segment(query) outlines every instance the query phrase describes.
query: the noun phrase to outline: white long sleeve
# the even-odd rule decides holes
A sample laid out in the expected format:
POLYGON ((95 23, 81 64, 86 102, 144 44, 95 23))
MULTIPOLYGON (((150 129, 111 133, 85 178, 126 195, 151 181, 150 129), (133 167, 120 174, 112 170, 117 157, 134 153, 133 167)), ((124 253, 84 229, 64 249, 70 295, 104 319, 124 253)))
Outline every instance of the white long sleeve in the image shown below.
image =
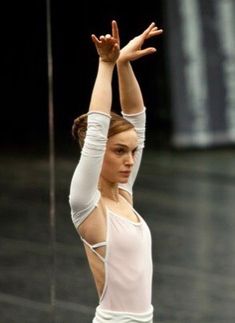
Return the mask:
POLYGON ((127 114, 123 112, 122 113, 123 117, 131 123, 133 124, 137 133, 138 139, 138 148, 135 154, 134 163, 134 165, 131 174, 129 178, 128 183, 124 184, 119 184, 119 188, 120 188, 129 192, 132 196, 133 192, 133 186, 137 176, 140 167, 145 141, 146 119, 146 108, 144 107, 142 111, 138 113, 134 114, 127 114))
MULTIPOLYGON (((100 192, 98 188, 99 179, 102 167, 107 141, 107 137, 110 121, 110 116, 100 112, 90 112, 88 115, 88 125, 85 140, 80 159, 73 175, 70 187, 69 202, 70 203, 72 220, 76 228, 85 220, 97 205, 100 198, 100 192)), ((138 148, 135 155, 135 162, 127 184, 119 184, 119 188, 127 191, 132 195, 132 190, 140 165, 144 146, 145 134, 145 108, 141 113, 129 115, 123 113, 123 117, 133 124, 136 130, 138 137, 138 148)))
POLYGON ((110 121, 110 116, 100 112, 88 112, 88 123, 85 141, 84 144, 79 162, 74 172, 72 179, 70 188, 69 203, 70 203, 72 220, 76 228, 85 220, 96 206, 100 198, 100 193, 98 189, 98 184, 103 162, 105 152, 110 121))

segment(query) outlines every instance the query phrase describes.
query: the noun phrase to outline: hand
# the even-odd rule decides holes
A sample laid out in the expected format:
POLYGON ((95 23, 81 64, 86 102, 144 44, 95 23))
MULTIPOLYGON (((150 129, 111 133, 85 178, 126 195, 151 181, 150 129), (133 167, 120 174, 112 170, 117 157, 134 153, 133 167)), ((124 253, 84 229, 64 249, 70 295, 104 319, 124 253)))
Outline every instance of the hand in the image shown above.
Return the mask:
POLYGON ((112 35, 108 34, 107 33, 104 37, 103 35, 98 38, 93 34, 91 36, 92 40, 96 47, 97 52, 100 57, 101 61, 115 63, 117 60, 119 56, 120 52, 120 45, 119 32, 118 27, 116 21, 112 20, 112 35))
POLYGON ((147 29, 142 33, 139 35, 135 37, 125 46, 121 49, 118 61, 119 62, 133 61, 142 57, 153 53, 157 51, 155 47, 148 47, 144 49, 142 49, 142 45, 144 44, 145 40, 150 38, 156 36, 160 35, 163 31, 162 29, 158 29, 158 28, 159 27, 155 26, 155 23, 151 23, 147 29))

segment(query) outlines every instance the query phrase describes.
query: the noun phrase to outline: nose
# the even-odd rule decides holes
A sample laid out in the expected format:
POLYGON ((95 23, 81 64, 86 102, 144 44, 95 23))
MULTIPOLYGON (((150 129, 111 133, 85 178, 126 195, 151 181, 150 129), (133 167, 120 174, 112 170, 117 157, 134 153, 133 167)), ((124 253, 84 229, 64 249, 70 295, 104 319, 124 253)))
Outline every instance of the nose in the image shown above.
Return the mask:
POLYGON ((125 165, 132 166, 134 163, 134 157, 131 151, 126 157, 125 161, 125 165))

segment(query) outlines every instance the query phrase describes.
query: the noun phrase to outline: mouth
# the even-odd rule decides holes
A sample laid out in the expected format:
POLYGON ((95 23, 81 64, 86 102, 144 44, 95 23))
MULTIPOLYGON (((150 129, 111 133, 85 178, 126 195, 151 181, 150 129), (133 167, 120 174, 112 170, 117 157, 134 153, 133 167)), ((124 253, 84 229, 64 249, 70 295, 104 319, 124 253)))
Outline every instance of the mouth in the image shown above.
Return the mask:
POLYGON ((121 171, 120 173, 124 176, 129 176, 131 172, 132 171, 121 171))

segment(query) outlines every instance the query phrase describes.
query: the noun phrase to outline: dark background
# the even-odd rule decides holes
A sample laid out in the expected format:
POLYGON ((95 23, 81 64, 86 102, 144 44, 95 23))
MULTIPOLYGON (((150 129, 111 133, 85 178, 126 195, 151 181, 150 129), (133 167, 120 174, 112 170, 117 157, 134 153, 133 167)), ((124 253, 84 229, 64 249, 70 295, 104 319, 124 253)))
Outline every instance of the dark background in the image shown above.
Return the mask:
MULTIPOLYGON (((0 323, 91 323, 97 303, 97 296, 82 245, 71 220, 68 198, 71 177, 76 166, 79 152, 70 135, 73 119, 79 114, 87 111, 97 68, 97 55, 90 38, 90 33, 101 34, 109 32, 111 20, 116 19, 119 23, 122 45, 154 21, 164 29, 164 34, 147 44, 157 45, 158 53, 132 63, 140 83, 148 110, 146 151, 135 188, 135 207, 145 217, 152 231, 154 271, 153 292, 153 301, 157 323, 234 323, 235 259, 234 229, 235 149, 171 149, 172 125, 172 112, 178 93, 174 94, 174 84, 179 85, 181 91, 188 90, 184 83, 179 83, 192 57, 184 56, 179 25, 182 19, 178 12, 180 1, 173 0, 136 3, 129 0, 123 3, 99 1, 89 2, 52 0, 52 31, 54 71, 54 113, 56 160, 54 169, 49 162, 47 39, 46 0, 16 1, 9 0, 1 4, 2 24, 1 52, 3 57, 1 67, 0 185, 0 323), (55 170, 55 209, 53 202, 53 175, 55 170), (55 285, 55 301, 51 292, 55 285), (53 213, 56 226, 51 221, 53 213)), ((220 26, 211 13, 214 9, 215 0, 199 0, 200 9, 209 18, 203 21, 207 27, 203 33, 209 44, 214 44, 220 26)), ((218 65, 213 46, 204 47, 204 54, 208 52, 208 75, 218 65)), ((185 117, 188 107, 187 103, 179 110, 175 109, 174 117, 185 117)), ((114 107, 118 110, 118 99, 116 79, 114 74, 114 107)), ((220 97, 219 93, 213 91, 213 101, 220 97)), ((213 84, 217 86, 224 83, 215 78, 213 84)), ((184 95, 178 101, 183 103, 184 95)))
MULTIPOLYGON (((123 45, 130 39, 142 31, 153 21, 164 30, 164 15, 163 0, 140 5, 133 1, 127 4, 120 2, 109 2, 103 1, 89 2, 65 1, 51 1, 51 15, 53 66, 54 119, 55 131, 55 142, 57 150, 70 149, 74 144, 71 137, 71 126, 75 117, 80 114, 87 111, 90 97, 97 69, 97 54, 89 36, 93 33, 98 35, 110 32, 111 20, 116 19, 119 24, 121 41, 123 45)), ((1 143, 4 148, 40 151, 47 151, 48 141, 48 104, 47 37, 46 1, 14 1, 5 4, 4 12, 7 22, 4 29, 4 39, 3 44, 4 52, 3 71, 4 97, 1 116, 2 122, 2 130, 1 143)), ((158 146, 165 147, 169 146, 171 131, 170 100, 167 76, 167 62, 165 58, 165 43, 164 39, 167 35, 167 31, 156 39, 148 41, 147 45, 157 46, 158 53, 133 63, 133 66, 141 86, 148 111, 147 147, 153 147, 158 146)), ((113 83, 114 94, 113 103, 113 109, 118 111, 119 107, 116 74, 114 74, 113 83)))

